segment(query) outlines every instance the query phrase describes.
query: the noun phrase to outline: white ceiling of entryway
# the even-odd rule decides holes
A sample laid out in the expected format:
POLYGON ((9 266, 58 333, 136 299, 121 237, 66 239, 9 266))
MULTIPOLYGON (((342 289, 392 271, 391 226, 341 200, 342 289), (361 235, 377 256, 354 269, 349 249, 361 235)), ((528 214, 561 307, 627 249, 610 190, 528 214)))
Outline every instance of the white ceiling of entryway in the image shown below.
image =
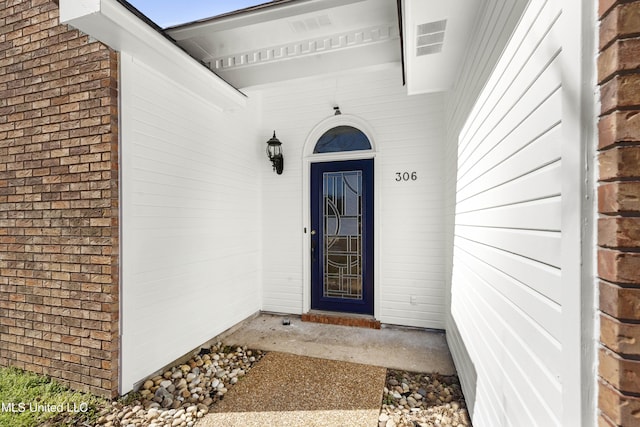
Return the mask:
MULTIPOLYGON (((401 53, 396 0, 276 0, 262 6, 169 28, 165 31, 183 48, 232 84, 240 88, 271 83, 284 80, 338 72, 401 62, 401 53)), ((404 34, 407 89, 411 94, 444 90, 451 86, 456 70, 460 63, 471 29, 471 23, 482 0, 404 0, 404 34), (446 28, 439 52, 418 56, 416 42, 423 43, 421 53, 435 50, 428 44, 444 34, 427 34, 420 39, 416 39, 416 26, 446 19, 446 28)))

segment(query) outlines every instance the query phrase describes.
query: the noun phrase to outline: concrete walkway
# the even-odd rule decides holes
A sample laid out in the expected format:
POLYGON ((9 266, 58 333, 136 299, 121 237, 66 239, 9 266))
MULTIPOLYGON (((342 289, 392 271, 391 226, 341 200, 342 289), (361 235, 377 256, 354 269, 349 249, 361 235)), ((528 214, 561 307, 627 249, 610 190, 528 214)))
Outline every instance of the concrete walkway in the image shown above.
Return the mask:
POLYGON ((284 316, 269 314, 261 314, 256 317, 246 321, 217 338, 229 345, 245 345, 249 348, 281 352, 326 359, 358 363, 416 372, 437 372, 444 375, 450 375, 456 373, 445 338, 444 333, 439 332, 397 327, 383 327, 379 330, 313 323, 301 321, 299 316, 284 316), (290 320, 290 325, 284 326, 281 321, 286 317, 290 320))
POLYGON ((241 381, 231 388, 222 401, 218 402, 206 416, 198 423, 198 427, 262 427, 266 426, 283 427, 325 427, 352 426, 375 427, 378 423, 386 372, 385 368, 332 360, 314 358, 271 351, 257 363, 241 381))

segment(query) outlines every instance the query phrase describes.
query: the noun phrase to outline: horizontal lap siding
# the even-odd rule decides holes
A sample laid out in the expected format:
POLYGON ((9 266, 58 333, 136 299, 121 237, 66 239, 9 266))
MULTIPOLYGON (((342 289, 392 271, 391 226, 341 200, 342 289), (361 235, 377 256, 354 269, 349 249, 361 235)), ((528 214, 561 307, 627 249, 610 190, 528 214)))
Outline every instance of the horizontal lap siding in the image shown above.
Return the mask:
POLYGON ((442 187, 443 183, 443 101, 443 94, 431 94, 412 99, 399 95, 397 100, 406 102, 390 109, 385 116, 371 122, 379 132, 379 197, 380 252, 379 257, 380 321, 387 323, 437 328, 444 328, 444 261, 442 250, 444 244, 442 187), (417 172, 417 181, 395 182, 395 172, 417 172))
MULTIPOLYGON (((446 185, 445 200, 447 224, 446 229, 447 284, 449 289, 446 295, 448 306, 452 308, 451 294, 452 290, 453 244, 455 228, 454 218, 462 223, 468 220, 456 216, 458 148, 459 135, 467 119, 513 31, 527 2, 526 0, 511 2, 496 0, 484 0, 481 8, 483 12, 475 22, 470 43, 454 87, 447 95, 446 120, 447 124, 446 169, 446 185)), ((447 319, 447 338, 470 411, 474 413, 476 397, 478 393, 477 374, 475 363, 476 352, 473 359, 469 351, 473 344, 461 336, 457 323, 449 311, 447 319)), ((455 308, 460 311, 467 311, 462 302, 458 301, 455 308)), ((503 251, 498 254, 502 257, 514 256, 503 251)), ((537 270, 535 266, 525 271, 537 270)))
POLYGON ((257 127, 255 115, 247 111, 225 112, 122 53, 123 109, 123 172, 123 392, 135 383, 260 309, 260 239, 260 189, 255 170, 261 146, 252 126, 257 127))
POLYGON ((302 159, 305 140, 315 126, 333 113, 332 106, 339 105, 344 114, 352 114, 366 121, 373 129, 377 151, 375 163, 378 235, 377 319, 387 323, 438 328, 444 328, 444 259, 442 252, 444 242, 443 221, 444 98, 442 94, 437 94, 408 97, 402 85, 400 67, 395 67, 333 77, 288 82, 263 90, 264 123, 272 128, 265 129, 264 140, 273 127, 282 142, 285 160, 284 173, 280 176, 273 174, 265 158, 263 170, 264 208, 264 306, 265 310, 295 313, 301 313, 303 304, 303 258, 307 252, 302 246, 303 219, 301 198, 303 181, 302 159), (395 181, 395 172, 417 172, 419 180, 400 183, 395 181))
POLYGON ((473 396, 474 426, 559 425, 562 417, 562 364, 561 250, 562 94, 561 44, 557 33, 560 11, 556 1, 531 1, 519 24, 458 135, 455 222, 451 300, 453 339, 452 351, 465 385, 473 396))

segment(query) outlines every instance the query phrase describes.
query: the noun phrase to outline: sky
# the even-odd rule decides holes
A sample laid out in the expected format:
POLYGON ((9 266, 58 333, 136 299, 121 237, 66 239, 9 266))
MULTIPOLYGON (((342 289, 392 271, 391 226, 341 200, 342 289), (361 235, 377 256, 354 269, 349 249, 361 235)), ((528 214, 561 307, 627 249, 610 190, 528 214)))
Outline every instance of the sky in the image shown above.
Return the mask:
POLYGON ((162 28, 206 18, 260 4, 268 2, 268 0, 129 0, 127 1, 162 28))

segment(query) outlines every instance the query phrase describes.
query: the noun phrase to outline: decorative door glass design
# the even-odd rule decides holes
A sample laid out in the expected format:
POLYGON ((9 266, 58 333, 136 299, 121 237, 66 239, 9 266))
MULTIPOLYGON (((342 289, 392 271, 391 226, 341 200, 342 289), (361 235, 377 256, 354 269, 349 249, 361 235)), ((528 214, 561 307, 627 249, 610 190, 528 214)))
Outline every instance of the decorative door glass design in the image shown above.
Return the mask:
POLYGON ((362 300, 363 292, 362 273, 363 269, 362 246, 362 215, 363 211, 362 202, 362 171, 323 172, 323 261, 324 265, 323 292, 324 297, 362 300))
POLYGON ((311 309, 367 314, 373 314, 374 253, 373 248, 374 228, 373 159, 320 162, 311 164, 311 191, 310 210, 311 228, 309 237, 311 266, 311 309))

